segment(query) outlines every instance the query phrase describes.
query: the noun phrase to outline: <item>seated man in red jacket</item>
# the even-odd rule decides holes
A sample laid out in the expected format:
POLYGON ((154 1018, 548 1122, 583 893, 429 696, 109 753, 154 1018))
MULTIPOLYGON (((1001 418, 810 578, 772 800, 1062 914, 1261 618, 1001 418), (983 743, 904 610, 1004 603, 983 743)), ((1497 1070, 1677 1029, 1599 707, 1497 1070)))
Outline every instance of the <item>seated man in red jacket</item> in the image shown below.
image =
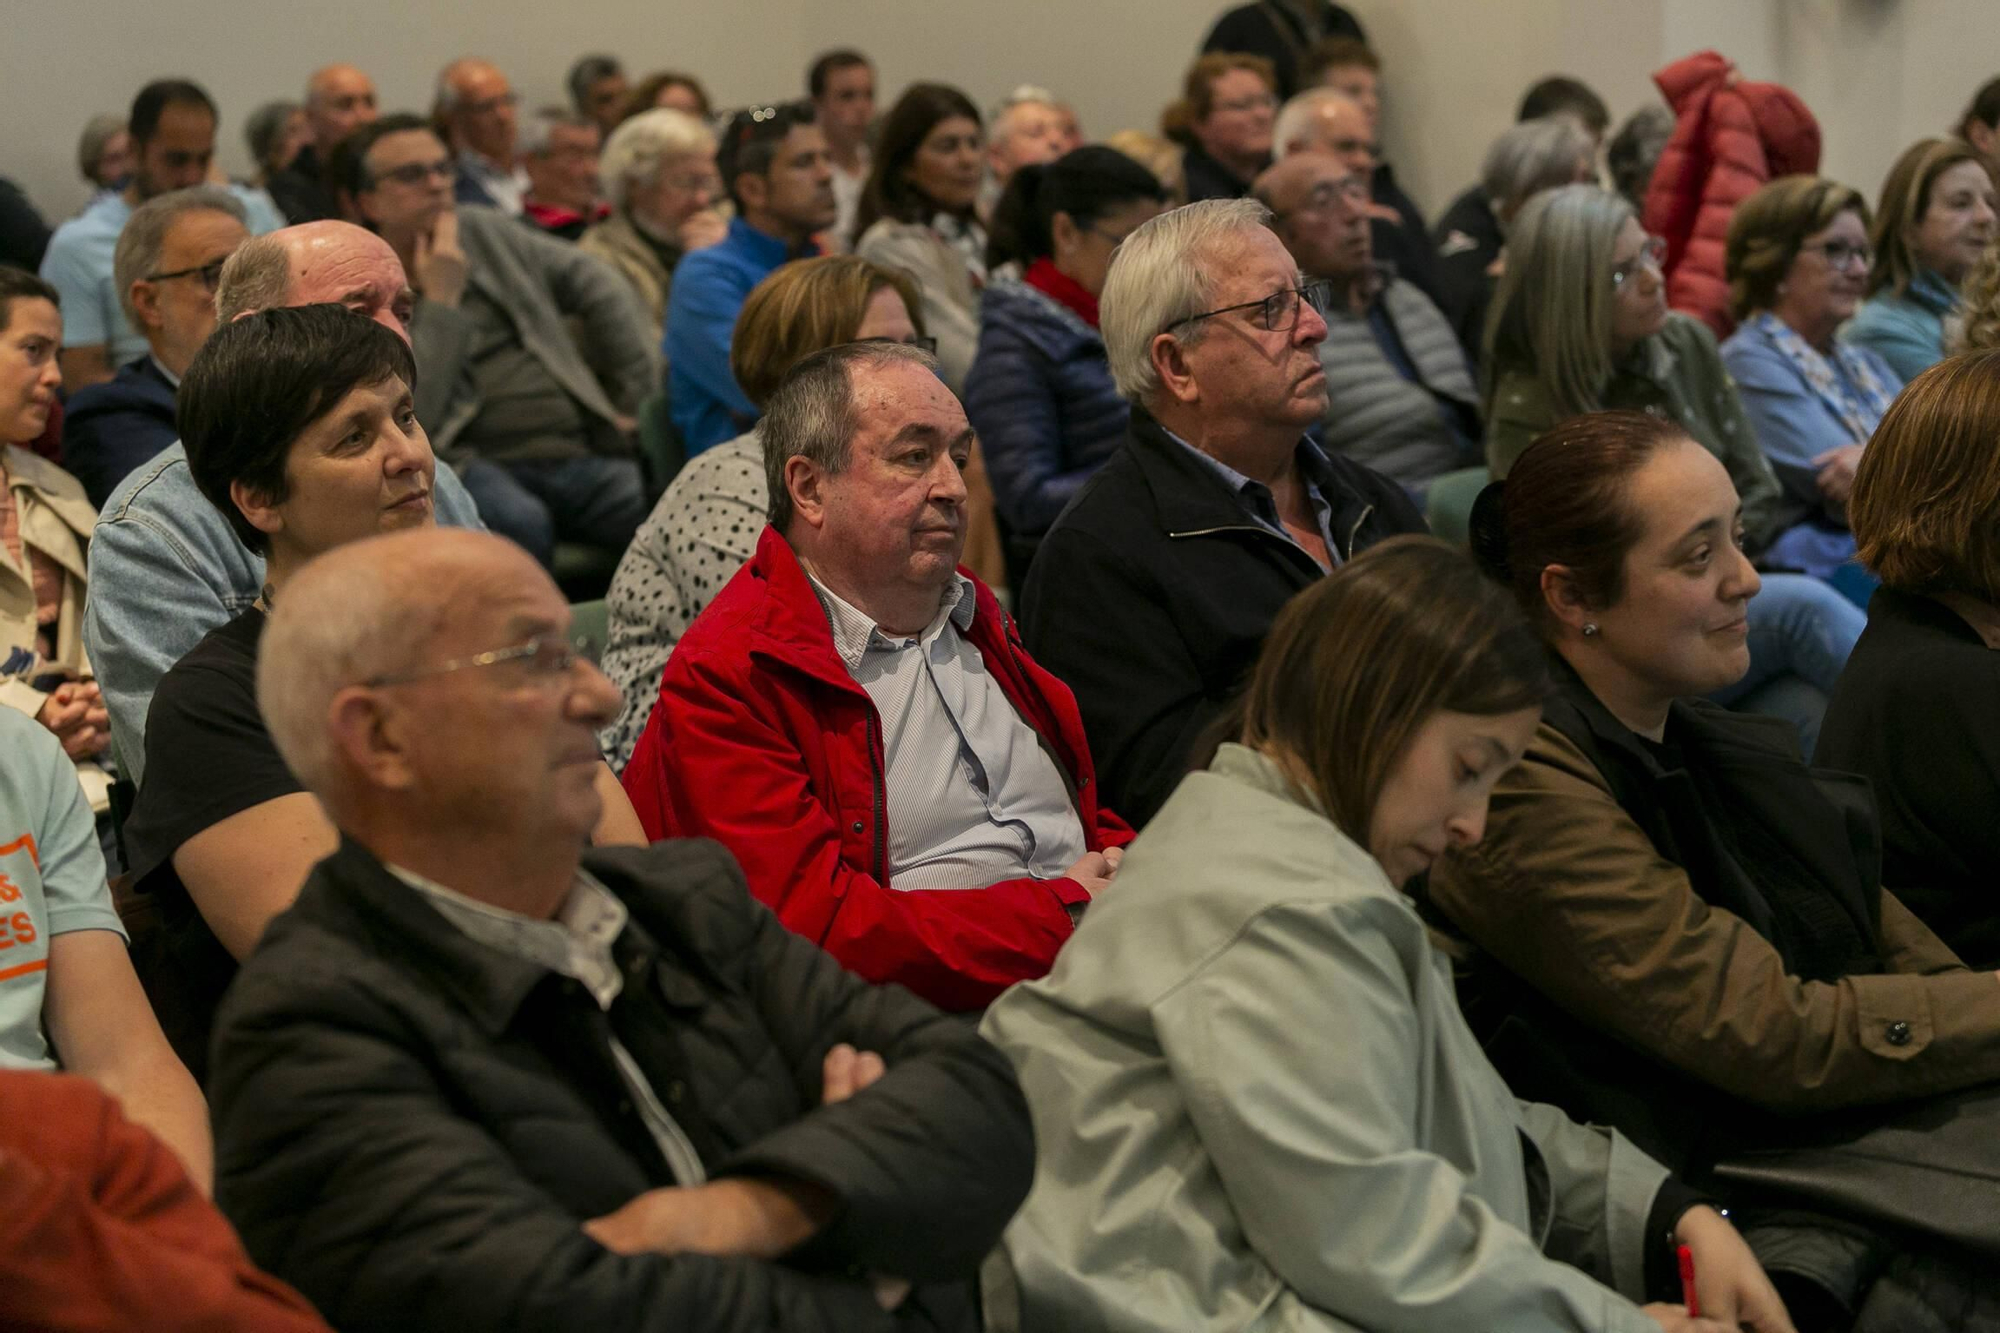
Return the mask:
POLYGON ((1100 806, 1080 717, 1070 691, 1026 656, 1014 625, 985 586, 956 568, 966 535, 964 465, 974 434, 927 353, 893 344, 856 342, 802 361, 774 394, 761 425, 772 517, 751 560, 696 619, 668 662, 660 698, 623 778, 649 836, 711 836, 740 860, 752 889, 784 922, 870 981, 900 983, 946 1009, 978 1009, 1015 981, 1043 976, 1092 894, 1113 876, 1130 828, 1100 806))

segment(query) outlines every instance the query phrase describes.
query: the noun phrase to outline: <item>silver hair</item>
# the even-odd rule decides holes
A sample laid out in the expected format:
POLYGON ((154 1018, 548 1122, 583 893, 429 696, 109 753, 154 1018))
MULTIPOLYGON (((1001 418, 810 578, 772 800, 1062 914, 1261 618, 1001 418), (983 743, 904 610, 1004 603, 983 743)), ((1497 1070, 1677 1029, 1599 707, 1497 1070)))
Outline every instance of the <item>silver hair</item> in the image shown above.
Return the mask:
POLYGON ((938 365, 935 357, 921 349, 897 343, 852 342, 821 350, 797 363, 785 376, 771 396, 759 425, 769 496, 769 521, 780 534, 786 534, 794 511, 785 481, 786 463, 793 457, 806 457, 827 474, 838 474, 848 464, 852 440, 860 425, 854 399, 853 372, 856 366, 877 367, 900 363, 918 364, 936 374, 938 365))
POLYGON ((102 113, 93 117, 86 123, 78 143, 78 164, 81 174, 94 183, 96 167, 110 139, 128 129, 127 117, 122 113, 102 113))
POLYGON ((245 124, 245 142, 256 170, 262 172, 266 167, 266 161, 284 133, 291 116, 302 109, 301 104, 287 100, 278 100, 264 104, 251 114, 245 124))
POLYGON ((287 305, 291 281, 291 254, 277 232, 253 237, 240 245, 224 264, 216 295, 218 324, 228 324, 244 313, 281 307, 287 305))
POLYGON ((1273 126, 1273 143, 1277 157, 1287 156, 1315 137, 1315 124, 1323 107, 1338 104, 1350 105, 1359 110, 1358 103, 1344 93, 1331 88, 1317 87, 1304 90, 1286 101, 1277 116, 1273 126))
POLYGON ((1535 193, 1576 182, 1576 167, 1581 160, 1594 159, 1595 141, 1587 130, 1569 115, 1556 115, 1513 125, 1497 137, 1485 155, 1480 174, 1480 189, 1501 219, 1511 218, 1535 193))
MULTIPOLYGON (((1129 401, 1147 405, 1161 387, 1150 353, 1155 338, 1173 325, 1203 311, 1214 292, 1212 259, 1232 240, 1268 227, 1273 214, 1262 203, 1247 198, 1198 201, 1155 217, 1127 236, 1115 252, 1100 300, 1100 326, 1114 383, 1129 401)), ((1197 323, 1176 335, 1183 345, 1193 345, 1203 336, 1204 326, 1197 323)))
POLYGON ((542 157, 549 153, 552 134, 558 128, 598 129, 595 121, 565 106, 547 105, 536 109, 523 119, 518 130, 517 151, 524 156, 542 157))
POLYGON ((1050 90, 1043 86, 1025 83, 1017 86, 1003 98, 992 106, 987 115, 986 122, 989 127, 996 127, 1007 112, 1017 106, 1032 104, 1041 104, 1060 109, 1066 105, 1050 90))
POLYGON ((133 329, 141 327, 131 297, 131 286, 157 270, 168 232, 180 217, 196 212, 216 212, 226 214, 247 227, 247 213, 242 203, 228 190, 213 186, 199 186, 164 193, 143 203, 132 212, 119 235, 114 252, 113 278, 120 306, 133 329))
POLYGON ((618 126, 607 140, 600 155, 599 178, 606 197, 614 209, 624 210, 633 185, 650 183, 658 177, 664 159, 675 156, 714 155, 717 145, 714 133, 697 118, 671 108, 656 108, 632 117, 618 126))

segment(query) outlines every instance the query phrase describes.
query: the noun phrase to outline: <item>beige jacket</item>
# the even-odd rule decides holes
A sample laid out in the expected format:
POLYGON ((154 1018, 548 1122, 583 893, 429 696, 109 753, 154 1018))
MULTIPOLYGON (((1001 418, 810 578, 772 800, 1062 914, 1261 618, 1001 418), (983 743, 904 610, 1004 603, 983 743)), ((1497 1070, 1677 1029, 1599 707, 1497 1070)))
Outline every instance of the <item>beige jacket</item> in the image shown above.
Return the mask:
POLYGON ((607 263, 628 280, 648 311, 656 331, 663 331, 673 266, 665 262, 625 213, 615 212, 587 230, 577 242, 581 250, 607 263))
MULTIPOLYGON (((54 658, 47 666, 83 677, 90 675, 80 631, 87 583, 85 552, 97 516, 79 481, 54 464, 22 448, 9 445, 0 450, 0 465, 18 510, 22 546, 41 551, 63 569, 64 576, 54 658)), ((37 608, 32 572, 25 560, 18 565, 4 546, 0 546, 0 662, 17 649, 33 651, 37 634, 37 608)), ((47 697, 21 676, 0 676, 0 703, 34 717, 47 697)))

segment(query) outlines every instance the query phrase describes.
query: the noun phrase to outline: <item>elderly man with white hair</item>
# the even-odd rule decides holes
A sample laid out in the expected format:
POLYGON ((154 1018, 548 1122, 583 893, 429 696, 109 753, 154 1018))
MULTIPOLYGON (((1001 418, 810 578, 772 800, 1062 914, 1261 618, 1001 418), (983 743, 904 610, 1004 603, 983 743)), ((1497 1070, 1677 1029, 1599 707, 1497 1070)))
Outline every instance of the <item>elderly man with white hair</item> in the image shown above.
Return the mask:
POLYGON ((715 206, 724 191, 715 160, 717 144, 713 132, 697 118, 670 108, 657 108, 627 119, 607 138, 597 168, 610 214, 583 234, 578 247, 621 272, 637 293, 657 328, 663 331, 672 274, 685 253, 719 243, 727 233, 727 223, 715 206))
POLYGON ((987 156, 994 197, 1003 192, 1015 173, 1024 166, 1050 163, 1083 144, 1075 111, 1045 88, 1027 83, 1018 87, 990 111, 987 156))
POLYGON ((491 537, 428 530, 363 540, 323 557, 288 582, 272 614, 256 688, 276 746, 317 798, 342 838, 246 964, 220 1016, 211 1088, 220 1152, 218 1195, 251 1252, 347 1329, 701 1329, 717 1333, 883 1333, 977 1328, 971 1279, 1027 1190, 1034 1152, 1024 1106, 1005 1057, 902 989, 868 986, 754 901, 734 861, 712 841, 586 851, 603 811, 594 734, 618 706, 612 683, 568 646, 569 610, 555 584, 520 550, 491 537))
POLYGON ((1325 285, 1308 282, 1269 224, 1270 213, 1254 200, 1212 200, 1189 205, 1143 224, 1120 244, 1100 299, 1100 324, 1114 381, 1134 406, 1129 437, 1058 519, 1036 556, 1023 595, 1022 623, 1029 649, 1075 692, 1102 780, 1102 798, 1138 824, 1158 809, 1186 770, 1194 747, 1238 690, 1278 610, 1290 597, 1362 549, 1395 534, 1424 531, 1424 522, 1401 486, 1360 464, 1324 452, 1305 435, 1327 412, 1329 390, 1317 348, 1327 335, 1325 285))

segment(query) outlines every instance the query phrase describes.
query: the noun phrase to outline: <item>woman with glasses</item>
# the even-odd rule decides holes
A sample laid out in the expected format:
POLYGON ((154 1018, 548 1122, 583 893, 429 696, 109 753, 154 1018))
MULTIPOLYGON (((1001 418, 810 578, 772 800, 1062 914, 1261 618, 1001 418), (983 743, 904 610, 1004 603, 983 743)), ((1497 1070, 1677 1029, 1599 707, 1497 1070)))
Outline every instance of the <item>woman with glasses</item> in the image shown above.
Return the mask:
POLYGON ((1942 358, 1959 314, 1960 288, 2000 229, 2000 202, 1991 170, 1976 150, 1959 139, 1920 140, 1899 158, 1884 183, 1871 237, 1872 259, 1865 301, 1841 335, 1847 342, 1876 351, 1906 382, 1942 358))
POLYGON ((716 137, 699 119, 669 108, 655 108, 626 120, 610 135, 600 158, 599 173, 611 214, 584 233, 578 247, 616 268, 633 286, 662 334, 673 271, 686 253, 721 242, 728 225, 714 206, 724 193, 716 163, 716 137))
POLYGON ((926 326, 937 341, 941 376, 955 392, 963 386, 977 346, 979 293, 986 280, 986 233, 975 211, 985 168, 982 124, 977 110, 960 90, 937 83, 916 83, 904 92, 883 122, 868 183, 856 216, 855 254, 874 263, 910 272, 920 287, 926 326))
MULTIPOLYGON (((1744 548, 1760 559, 1787 526, 1779 506, 1783 494, 1708 328, 1695 318, 1666 309, 1663 242, 1644 233, 1629 202, 1596 186, 1578 184, 1543 193, 1524 206, 1510 234, 1506 271, 1495 294, 1482 361, 1489 468, 1501 479, 1530 443, 1565 420, 1602 409, 1636 409, 1670 420, 1721 461, 1741 499, 1744 548)), ((1774 572, 1751 610, 1751 671, 1716 698, 1746 711, 1774 713, 1795 723, 1809 754, 1829 693, 1866 621, 1858 608, 1816 578, 1774 572)))
MULTIPOLYGON (((1775 535, 1765 551, 1767 563, 1829 579, 1853 558, 1855 543, 1844 512, 1862 450, 1903 382, 1880 356, 1863 346, 1838 342, 1835 332, 1853 315, 1861 299, 1871 259, 1868 208, 1859 193, 1834 181, 1791 175, 1761 188, 1737 210, 1728 233, 1724 259, 1733 317, 1741 323, 1720 350, 1756 435, 1782 487, 1775 535)), ((1862 603, 1872 582, 1855 568, 1842 575, 1842 584, 1862 603)))
POLYGON ((1277 106, 1276 81, 1271 62, 1259 56, 1220 52, 1202 55, 1186 72, 1182 97, 1162 112, 1161 133, 1184 148, 1183 168, 1187 200, 1247 197, 1257 176, 1271 163, 1277 106))
MULTIPOLYGON (((601 668, 620 689, 625 706, 599 739, 610 764, 621 771, 650 716, 668 659, 688 626, 753 553, 769 512, 769 492, 760 436, 756 428, 694 456, 675 478, 638 531, 617 568, 609 593, 609 633, 601 668)), ((848 342, 878 340, 913 344, 935 352, 935 342, 926 336, 922 301, 909 274, 846 255, 799 260, 782 266, 751 291, 736 324, 730 350, 732 374, 759 412, 791 367, 816 351, 848 342)))
POLYGON ((966 411, 980 438, 1006 537, 1009 585, 1019 588, 1036 544, 1071 497, 1117 447, 1128 427, 1129 405, 1112 382, 1099 325, 1098 302, 1117 246, 1129 232, 1166 209, 1166 192, 1151 172, 1112 148, 1086 145, 1048 164, 1020 168, 995 207, 987 256, 990 271, 1013 266, 1021 277, 999 279, 982 294, 980 345, 963 393, 966 411))

